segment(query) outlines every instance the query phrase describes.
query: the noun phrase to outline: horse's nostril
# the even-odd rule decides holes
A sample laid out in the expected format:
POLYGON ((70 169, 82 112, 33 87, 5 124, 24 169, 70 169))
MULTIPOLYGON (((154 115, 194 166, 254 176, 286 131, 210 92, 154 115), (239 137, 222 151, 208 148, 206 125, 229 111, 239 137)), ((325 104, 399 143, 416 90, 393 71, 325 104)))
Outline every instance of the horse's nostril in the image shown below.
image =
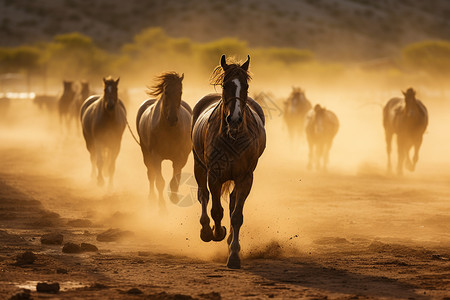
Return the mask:
POLYGON ((238 121, 240 123, 242 123, 243 119, 242 116, 239 116, 238 121))

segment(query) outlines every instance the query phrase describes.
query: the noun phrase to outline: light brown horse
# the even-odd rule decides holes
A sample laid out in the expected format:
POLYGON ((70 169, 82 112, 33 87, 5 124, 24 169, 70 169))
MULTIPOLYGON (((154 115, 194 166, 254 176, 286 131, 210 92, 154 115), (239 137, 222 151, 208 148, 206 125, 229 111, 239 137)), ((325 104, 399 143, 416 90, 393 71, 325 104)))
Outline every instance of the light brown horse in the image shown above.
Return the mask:
POLYGON ((406 92, 402 92, 405 98, 393 98, 388 101, 383 110, 383 124, 385 131, 385 136, 387 147, 387 153, 388 159, 387 168, 390 173, 392 168, 390 155, 391 151, 392 138, 393 134, 397 135, 398 162, 397 169, 398 174, 402 175, 404 162, 408 170, 414 171, 419 157, 419 152, 422 142, 424 133, 428 124, 428 114, 427 109, 423 103, 415 97, 416 92, 410 87, 406 92), (412 163, 409 154, 410 150, 414 145, 414 154, 412 163))
POLYGON ((165 210, 165 203, 163 194, 165 183, 161 171, 161 164, 163 160, 171 160, 173 167, 173 176, 170 182, 170 198, 173 203, 177 203, 179 201, 177 193, 178 191, 182 169, 185 165, 192 148, 192 144, 190 138, 190 130, 192 115, 192 110, 188 104, 181 99, 182 93, 182 81, 184 77, 174 72, 169 72, 162 74, 156 78, 157 82, 149 94, 160 98, 146 100, 140 107, 137 114, 136 123, 138 133, 140 140, 140 144, 143 155, 144 162, 147 168, 147 172, 149 183, 149 198, 153 197, 153 191, 155 183, 159 193, 159 206, 161 210, 165 210))
POLYGON ((103 95, 95 95, 88 98, 81 107, 80 114, 83 134, 90 156, 92 167, 92 177, 95 178, 95 167, 97 167, 97 182, 101 187, 104 183, 103 173, 102 175, 104 161, 106 160, 109 180, 109 187, 111 188, 113 184, 113 178, 115 170, 115 162, 120 150, 122 136, 127 123, 126 116, 126 109, 122 102, 118 97, 118 87, 119 79, 114 80, 110 77, 103 79, 104 83, 104 91, 103 95))
POLYGON ((303 136, 304 130, 305 118, 307 113, 311 110, 312 106, 310 102, 306 97, 304 91, 300 88, 293 87, 291 93, 286 101, 284 101, 284 118, 288 131, 290 138, 294 139, 298 137, 303 136))
POLYGON ((308 169, 312 169, 313 163, 314 161, 316 169, 321 169, 321 159, 323 160, 322 169, 326 171, 329 158, 329 154, 334 138, 338 131, 339 127, 339 122, 337 116, 331 111, 324 108, 319 105, 315 105, 314 109, 309 112, 306 119, 306 128, 305 126, 306 135, 309 147, 309 154, 308 169))
POLYGON ((228 268, 240 268, 240 262, 239 253, 240 249, 239 238, 239 232, 243 222, 243 209, 245 201, 250 192, 253 181, 253 173, 257 165, 258 160, 265 148, 266 142, 266 136, 264 127, 265 121, 263 110, 254 100, 248 97, 248 82, 250 78, 248 71, 250 58, 242 65, 234 63, 228 64, 223 54, 220 64, 214 71, 211 78, 211 84, 223 86, 222 94, 210 94, 202 98, 194 108, 192 133, 195 177, 198 185, 198 199, 202 207, 202 214, 200 220, 202 227, 200 235, 202 240, 206 242, 223 240, 226 235, 226 228, 221 225, 223 210, 221 203, 221 196, 233 180, 234 187, 230 195, 229 209, 231 222, 231 230, 227 241, 229 246, 229 255, 227 264, 228 268), (215 224, 211 230, 207 209, 210 192, 212 197, 212 205, 211 214, 215 224))

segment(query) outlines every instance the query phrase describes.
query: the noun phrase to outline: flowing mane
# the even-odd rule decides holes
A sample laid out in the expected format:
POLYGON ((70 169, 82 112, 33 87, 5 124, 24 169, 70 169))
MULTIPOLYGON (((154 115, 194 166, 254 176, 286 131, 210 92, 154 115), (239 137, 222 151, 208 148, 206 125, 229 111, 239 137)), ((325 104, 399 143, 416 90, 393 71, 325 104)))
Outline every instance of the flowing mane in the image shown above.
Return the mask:
POLYGON ((165 72, 155 78, 156 84, 149 88, 147 92, 148 95, 157 97, 163 93, 165 88, 170 85, 172 85, 175 83, 181 83, 181 82, 183 78, 183 74, 181 77, 178 73, 174 72, 165 72))
POLYGON ((210 77, 210 84, 215 86, 217 85, 221 85, 225 82, 231 77, 242 77, 249 81, 251 80, 251 76, 249 72, 242 69, 240 65, 238 63, 234 62, 230 64, 228 64, 228 67, 226 71, 223 70, 222 66, 217 66, 213 71, 210 77))

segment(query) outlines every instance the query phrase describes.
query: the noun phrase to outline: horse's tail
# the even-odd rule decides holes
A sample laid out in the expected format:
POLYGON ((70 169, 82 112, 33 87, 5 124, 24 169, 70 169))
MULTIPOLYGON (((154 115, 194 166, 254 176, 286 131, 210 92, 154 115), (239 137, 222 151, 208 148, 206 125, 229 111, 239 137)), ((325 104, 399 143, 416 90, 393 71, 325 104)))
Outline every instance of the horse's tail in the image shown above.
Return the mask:
POLYGON ((156 99, 148 99, 143 102, 139 108, 138 113, 137 111, 136 122, 136 126, 138 134, 140 135, 139 132, 139 126, 140 120, 142 116, 142 115, 147 108, 151 105, 156 102, 156 99))
POLYGON ((232 190, 234 189, 234 185, 233 181, 229 180, 230 181, 226 181, 222 186, 221 191, 221 196, 224 197, 230 194, 231 194, 232 190))

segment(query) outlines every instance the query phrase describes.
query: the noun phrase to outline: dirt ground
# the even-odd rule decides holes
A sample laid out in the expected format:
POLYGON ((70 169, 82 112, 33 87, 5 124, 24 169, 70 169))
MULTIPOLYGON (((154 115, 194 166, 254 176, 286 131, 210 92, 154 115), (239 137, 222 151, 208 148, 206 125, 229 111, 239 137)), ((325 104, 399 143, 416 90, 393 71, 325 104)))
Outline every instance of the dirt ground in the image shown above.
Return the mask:
MULTIPOLYGON (((0 299, 8 299, 27 288, 34 299, 259 299, 267 298, 292 299, 450 299, 450 159, 445 157, 449 145, 436 146, 444 135, 432 123, 425 139, 417 172, 400 177, 384 175, 385 155, 379 114, 369 118, 367 110, 359 117, 367 122, 354 127, 359 120, 350 118, 345 122, 346 110, 340 111, 341 129, 332 152, 330 168, 327 173, 305 170, 307 151, 304 141, 287 143, 281 120, 275 118, 267 123, 268 147, 258 166, 252 191, 244 210, 244 223, 241 234, 242 270, 226 269, 227 243, 203 243, 200 239, 200 205, 196 202, 191 159, 185 169, 182 191, 186 196, 178 206, 168 202, 168 215, 159 215, 156 205, 147 200, 147 179, 140 151, 127 131, 124 136, 122 151, 118 159, 114 190, 99 189, 90 179, 89 159, 79 132, 69 136, 46 114, 24 101, 10 104, 8 113, 0 123, 0 299), (100 251, 77 254, 62 253, 62 245, 42 245, 39 238, 45 233, 62 233, 65 242, 95 244, 100 251), (110 228, 122 230, 128 233, 119 241, 101 242, 95 237, 110 228), (36 282, 59 283, 61 289, 58 294, 37 293, 36 282), (16 257, 27 250, 37 254, 33 264, 17 264, 16 257), (353 130, 369 127, 377 128, 369 135, 357 135, 353 130), (352 147, 347 142, 351 136, 356 141, 352 147)), ((170 177, 169 164, 164 164, 166 183, 170 177)), ((226 203, 224 225, 229 229, 228 209, 226 203)), ((134 109, 129 109, 129 120, 133 120, 134 109)))

